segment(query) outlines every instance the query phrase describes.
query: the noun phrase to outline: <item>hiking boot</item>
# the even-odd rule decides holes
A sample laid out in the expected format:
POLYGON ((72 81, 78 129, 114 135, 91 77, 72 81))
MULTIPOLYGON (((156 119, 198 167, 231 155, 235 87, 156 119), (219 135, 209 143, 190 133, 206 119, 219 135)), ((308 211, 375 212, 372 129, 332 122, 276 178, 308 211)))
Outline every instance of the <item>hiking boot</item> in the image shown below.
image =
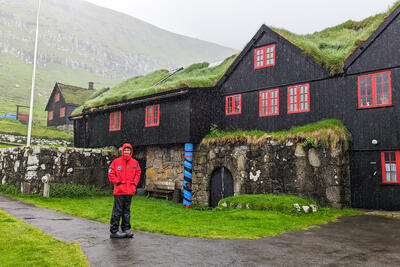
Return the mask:
POLYGON ((112 233, 110 234, 110 238, 126 238, 127 236, 127 234, 123 232, 118 231, 114 233, 112 233))
POLYGON ((129 230, 126 230, 122 232, 125 233, 127 238, 132 238, 134 236, 133 232, 129 230))

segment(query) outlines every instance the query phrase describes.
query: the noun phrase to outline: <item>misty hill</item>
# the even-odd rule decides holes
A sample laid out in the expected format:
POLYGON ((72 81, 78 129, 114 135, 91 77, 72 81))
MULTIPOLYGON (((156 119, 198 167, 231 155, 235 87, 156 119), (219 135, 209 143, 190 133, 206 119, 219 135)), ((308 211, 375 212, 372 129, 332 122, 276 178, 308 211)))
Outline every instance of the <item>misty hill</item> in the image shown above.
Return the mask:
MULTIPOLYGON (((172 33, 159 28, 124 14, 100 7, 81 0, 42 0, 40 20, 38 53, 37 88, 36 100, 39 105, 43 105, 56 81, 79 86, 86 87, 88 81, 94 81, 96 88, 111 86, 129 77, 143 74, 161 68, 171 69, 180 66, 186 66, 194 62, 206 61, 210 62, 223 59, 236 52, 232 49, 172 33)), ((29 0, 0 0, 0 113, 13 107, 15 103, 27 104, 31 81, 36 17, 37 1, 29 0)))

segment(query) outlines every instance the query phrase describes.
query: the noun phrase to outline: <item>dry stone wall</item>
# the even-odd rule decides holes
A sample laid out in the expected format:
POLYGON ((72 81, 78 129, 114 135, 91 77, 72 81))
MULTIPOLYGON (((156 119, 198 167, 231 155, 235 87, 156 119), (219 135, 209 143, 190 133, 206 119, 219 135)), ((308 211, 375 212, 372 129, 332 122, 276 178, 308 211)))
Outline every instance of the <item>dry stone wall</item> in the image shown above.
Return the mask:
POLYGON ((14 185, 21 189, 21 193, 32 194, 43 193, 43 184, 40 179, 44 176, 48 176, 50 185, 59 183, 66 184, 77 184, 93 186, 104 189, 113 187, 108 180, 107 173, 107 169, 112 160, 118 156, 117 151, 107 150, 66 148, 62 147, 54 148, 35 146, 30 147, 22 147, 4 148, 0 149, 0 180, 2 184, 7 184, 14 185))
POLYGON ((210 197, 210 177, 217 168, 224 167, 229 170, 233 177, 234 195, 249 194, 282 193, 297 195, 303 197, 310 197, 314 199, 321 205, 339 208, 350 205, 350 189, 349 156, 341 144, 334 148, 314 148, 305 147, 296 140, 288 140, 281 142, 270 139, 262 145, 235 144, 198 146, 194 155, 193 176, 193 203, 198 204, 208 205, 210 197))
MULTIPOLYGON (((48 139, 32 137, 31 142, 34 145, 56 145, 67 146, 71 146, 74 144, 71 142, 66 140, 48 139)), ((26 136, 22 136, 9 134, 0 134, 0 142, 13 143, 24 145, 27 141, 27 137, 26 136)))

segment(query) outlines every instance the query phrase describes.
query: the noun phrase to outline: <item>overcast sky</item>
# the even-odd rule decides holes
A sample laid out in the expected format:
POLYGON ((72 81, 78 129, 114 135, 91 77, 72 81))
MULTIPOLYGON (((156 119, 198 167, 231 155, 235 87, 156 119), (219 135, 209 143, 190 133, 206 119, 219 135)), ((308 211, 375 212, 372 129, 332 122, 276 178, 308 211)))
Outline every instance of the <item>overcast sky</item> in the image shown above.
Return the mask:
POLYGON ((339 24, 349 19, 356 20, 361 20, 371 15, 385 11, 396 1, 392 0, 246 0, 124 0, 86 0, 89 2, 118 11, 123 12, 137 18, 169 31, 241 50, 251 38, 262 24, 286 29, 295 33, 302 34, 310 33, 339 24))

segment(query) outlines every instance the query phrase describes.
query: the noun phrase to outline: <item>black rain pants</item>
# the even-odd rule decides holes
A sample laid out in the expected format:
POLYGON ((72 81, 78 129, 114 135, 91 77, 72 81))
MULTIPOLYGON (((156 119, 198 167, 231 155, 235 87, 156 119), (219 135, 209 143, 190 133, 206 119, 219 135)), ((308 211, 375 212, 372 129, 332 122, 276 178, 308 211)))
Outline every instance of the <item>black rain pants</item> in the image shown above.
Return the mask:
POLYGON ((119 226, 120 220, 122 217, 121 228, 122 232, 123 231, 132 229, 131 228, 130 221, 130 209, 132 197, 132 195, 114 195, 114 203, 110 224, 110 232, 115 234, 118 230, 119 232, 119 226))

